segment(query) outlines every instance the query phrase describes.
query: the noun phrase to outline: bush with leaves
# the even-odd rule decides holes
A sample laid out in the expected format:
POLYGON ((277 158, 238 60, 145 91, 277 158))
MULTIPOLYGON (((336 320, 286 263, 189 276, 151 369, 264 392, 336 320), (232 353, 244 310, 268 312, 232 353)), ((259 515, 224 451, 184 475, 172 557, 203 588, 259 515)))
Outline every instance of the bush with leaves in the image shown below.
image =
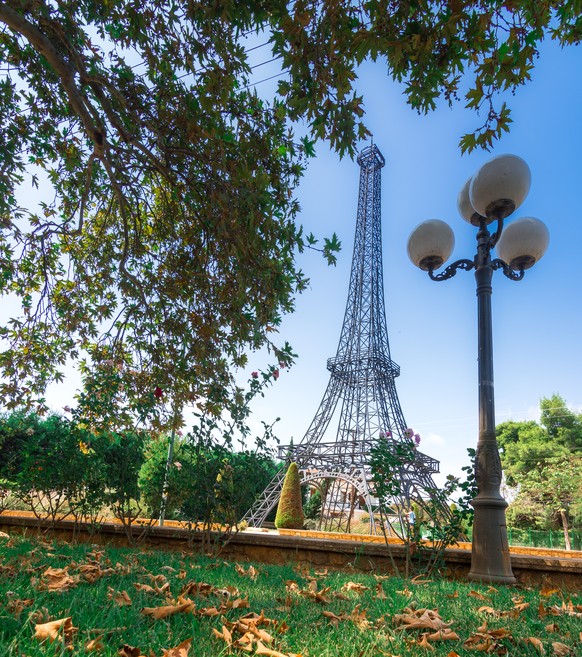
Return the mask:
MULTIPOLYGON (((468 474, 464 481, 451 475, 447 476, 443 487, 427 490, 428 496, 421 496, 414 488, 403 485, 404 480, 414 481, 414 469, 425 467, 418 458, 414 443, 406 440, 400 441, 381 439, 371 449, 370 460, 375 495, 380 501, 380 513, 383 518, 381 526, 387 539, 391 530, 396 532, 406 545, 405 575, 408 576, 413 554, 418 567, 429 573, 437 566, 445 549, 464 537, 465 529, 472 520, 473 511, 470 502, 476 494, 476 488, 472 465, 462 468, 468 474), (399 521, 397 525, 389 524, 388 513, 398 515, 399 521), (413 523, 408 520, 409 511, 414 511, 415 517, 413 523), (429 544, 425 540, 424 535, 430 540, 429 544)), ((399 570, 390 552, 393 569, 399 570)), ((474 459, 475 450, 468 450, 470 458, 474 459)), ((391 544, 386 540, 389 551, 391 544)))
POLYGON ((275 520, 275 526, 279 529, 283 528, 288 529, 302 529, 305 519, 302 506, 301 486, 298 468, 296 463, 292 462, 289 466, 284 480, 275 520))

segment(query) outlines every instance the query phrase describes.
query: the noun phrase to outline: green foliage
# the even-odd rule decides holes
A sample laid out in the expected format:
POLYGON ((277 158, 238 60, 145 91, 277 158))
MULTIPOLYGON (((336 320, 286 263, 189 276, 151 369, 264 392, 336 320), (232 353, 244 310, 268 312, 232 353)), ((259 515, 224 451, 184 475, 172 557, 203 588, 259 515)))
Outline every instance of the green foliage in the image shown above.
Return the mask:
POLYGON ((508 521, 515 527, 535 527, 546 530, 561 525, 566 533, 570 525, 582 524, 582 414, 577 414, 568 409, 565 401, 558 394, 540 401, 541 419, 540 424, 533 421, 523 422, 505 422, 496 427, 502 464, 508 485, 519 489, 507 512, 508 521))
MULTIPOLYGON (((476 488, 473 465, 462 468, 468 473, 464 481, 449 474, 442 488, 435 488, 428 491, 428 498, 415 496, 414 490, 404 486, 406 474, 418 467, 422 467, 422 463, 415 463, 417 453, 413 442, 405 440, 380 439, 371 449, 370 464, 375 495, 380 501, 379 513, 384 518, 381 527, 387 539, 393 531, 408 545, 405 574, 408 575, 413 556, 419 568, 430 574, 439 564, 445 548, 463 538, 468 527, 472 524, 473 512, 470 502, 476 495, 476 488), (389 515, 398 515, 399 523, 389 523, 389 515), (415 519, 413 523, 408 521, 409 511, 414 511, 415 519), (428 537, 432 543, 428 546, 422 541, 428 537)), ((475 450, 468 450, 470 458, 474 459, 475 450)))
MULTIPOLYGON (((217 418, 224 409, 234 411, 243 392, 234 379, 236 369, 247 364, 247 351, 270 346, 277 361, 292 362, 290 347, 272 343, 283 314, 293 310, 295 297, 308 283, 296 264, 296 253, 315 246, 296 223, 299 208, 294 192, 317 140, 326 140, 340 154, 354 155, 359 140, 367 136, 362 98, 354 91, 358 65, 368 59, 385 61, 390 77, 403 83, 409 105, 421 113, 435 109, 440 98, 453 103, 464 80, 469 84, 464 103, 485 117, 483 125, 460 141, 462 150, 488 146, 511 125, 510 108, 496 105, 499 92, 514 90, 528 80, 541 42, 550 36, 564 45, 579 43, 582 32, 578 0, 431 3, 343 2, 197 3, 111 0, 104 3, 9 0, 0 4, 0 133, 0 293, 20 300, 20 312, 0 326, 5 346, 0 356, 0 398, 11 409, 23 403, 43 409, 46 385, 63 377, 62 368, 69 359, 80 367, 84 382, 78 409, 90 430, 123 430, 147 419, 164 431, 179 426, 183 406, 195 403, 217 418), (250 85, 250 63, 241 38, 248 33, 266 33, 284 72, 273 101, 261 100, 250 85), (39 180, 51 187, 38 207, 20 207, 16 198, 25 183, 39 188, 39 180), (305 120, 310 134, 298 141, 290 127, 295 120, 305 120)), ((340 241, 334 236, 323 240, 322 253, 333 264, 340 241)))
POLYGON ((305 518, 312 520, 318 519, 321 511, 322 505, 322 495, 320 489, 316 487, 312 492, 304 506, 304 512, 305 518))
POLYGON ((275 520, 275 525, 278 529, 282 528, 289 529, 301 529, 305 519, 302 506, 301 486, 298 468, 296 463, 292 462, 289 466, 284 480, 275 520))

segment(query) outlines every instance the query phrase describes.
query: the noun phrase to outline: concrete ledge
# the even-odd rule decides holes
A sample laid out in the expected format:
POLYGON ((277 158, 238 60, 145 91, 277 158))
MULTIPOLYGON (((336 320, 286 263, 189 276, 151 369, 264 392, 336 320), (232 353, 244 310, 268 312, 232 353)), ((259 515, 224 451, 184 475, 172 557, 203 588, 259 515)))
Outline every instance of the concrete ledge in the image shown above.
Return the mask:
MULTIPOLYGON (((405 555, 405 545, 392 542, 389 547, 376 539, 367 542, 363 536, 353 541, 350 536, 339 539, 335 536, 314 532, 315 536, 309 536, 310 532, 280 532, 251 529, 227 535, 216 532, 211 533, 212 542, 220 549, 220 554, 226 558, 281 564, 291 561, 308 564, 313 567, 339 569, 349 568, 362 571, 393 572, 395 564, 401 568, 405 555)), ((199 531, 188 531, 181 526, 134 525, 129 529, 112 522, 101 523, 97 533, 88 525, 65 520, 55 522, 14 515, 0 515, 0 529, 24 532, 29 531, 52 535, 56 538, 103 544, 129 545, 128 534, 136 541, 164 549, 203 549, 204 534, 199 531)), ((511 553, 512 569, 520 585, 529 586, 550 582, 558 587, 577 591, 582 590, 582 559, 577 556, 562 556, 520 553, 511 553)), ((471 553, 467 546, 450 548, 444 551, 442 574, 454 578, 464 578, 470 569, 471 553)))

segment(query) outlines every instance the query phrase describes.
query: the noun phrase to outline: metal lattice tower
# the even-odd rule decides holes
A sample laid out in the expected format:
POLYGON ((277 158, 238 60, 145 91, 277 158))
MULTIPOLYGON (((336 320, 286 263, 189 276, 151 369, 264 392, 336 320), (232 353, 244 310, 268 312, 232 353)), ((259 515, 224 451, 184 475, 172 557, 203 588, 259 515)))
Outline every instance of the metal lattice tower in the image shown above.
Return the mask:
MULTIPOLYGON (((288 463, 295 461, 299 467, 302 484, 309 483, 321 489, 323 501, 320 522, 327 529, 349 529, 355 505, 365 506, 370 516, 370 529, 374 532, 373 514, 379 506, 372 489, 369 462, 370 449, 383 434, 393 441, 411 440, 406 434, 407 427, 396 391, 395 379, 400 373, 400 367, 391 360, 384 301, 381 228, 381 169, 386 163, 378 148, 374 144, 362 151, 357 160, 360 167, 358 208, 350 282, 344 319, 336 356, 327 360, 330 379, 318 411, 299 445, 279 448, 279 456, 288 463), (324 443, 322 438, 334 432, 332 420, 339 416, 334 440, 324 443)), ((436 486, 431 476, 438 471, 439 462, 416 450, 413 463, 399 471, 401 493, 392 506, 400 516, 413 501, 425 499, 436 486)), ((278 501, 287 467, 278 473, 243 519, 251 526, 260 526, 278 501)))

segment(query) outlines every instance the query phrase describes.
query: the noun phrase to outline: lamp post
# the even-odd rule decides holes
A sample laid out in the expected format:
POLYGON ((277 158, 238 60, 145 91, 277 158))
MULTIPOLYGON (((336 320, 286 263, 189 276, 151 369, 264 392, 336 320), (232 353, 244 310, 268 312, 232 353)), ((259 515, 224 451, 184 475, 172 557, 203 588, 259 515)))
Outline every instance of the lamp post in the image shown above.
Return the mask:
POLYGON ((504 220, 520 206, 529 191, 531 177, 528 165, 519 156, 505 155, 491 159, 465 184, 458 197, 458 209, 463 218, 477 228, 477 252, 472 260, 462 259, 452 263, 439 273, 435 273, 449 258, 454 246, 454 236, 450 226, 439 220, 429 220, 419 225, 411 234, 408 243, 408 254, 414 264, 428 273, 432 280, 441 281, 451 278, 461 269, 475 271, 478 312, 478 370, 479 434, 475 462, 477 495, 473 501, 474 517, 471 567, 468 577, 473 580, 511 584, 516 582, 512 572, 507 535, 505 512, 507 505, 500 492, 502 473, 495 428, 491 295, 493 271, 500 270, 513 281, 522 280, 525 271, 545 254, 550 236, 545 225, 537 219, 530 217, 515 220, 504 229, 504 220), (489 224, 496 222, 495 231, 490 233, 489 224), (498 258, 492 258, 493 247, 497 252, 498 258))

